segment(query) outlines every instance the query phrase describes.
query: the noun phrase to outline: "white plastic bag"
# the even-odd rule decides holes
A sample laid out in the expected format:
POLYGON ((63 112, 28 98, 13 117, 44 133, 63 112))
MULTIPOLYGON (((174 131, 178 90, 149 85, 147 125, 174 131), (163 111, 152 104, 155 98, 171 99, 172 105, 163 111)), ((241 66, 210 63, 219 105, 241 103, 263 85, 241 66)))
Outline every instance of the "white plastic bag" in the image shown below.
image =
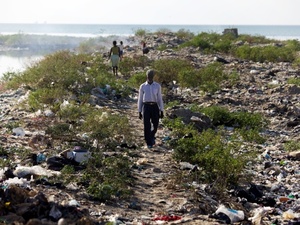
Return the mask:
POLYGON ((22 127, 19 127, 15 128, 12 130, 15 135, 17 136, 24 137, 25 136, 25 132, 23 128, 22 127))
POLYGON ((252 225, 261 225, 262 223, 263 216, 264 217, 273 209, 270 207, 261 207, 259 208, 258 208, 254 210, 253 211, 253 215, 254 213, 253 217, 250 217, 249 220, 250 221, 254 224, 252 225))
POLYGON ((244 220, 244 212, 240 210, 236 210, 228 208, 227 209, 224 205, 220 205, 216 212, 216 214, 221 213, 223 213, 228 216, 232 224, 233 223, 238 222, 244 220))

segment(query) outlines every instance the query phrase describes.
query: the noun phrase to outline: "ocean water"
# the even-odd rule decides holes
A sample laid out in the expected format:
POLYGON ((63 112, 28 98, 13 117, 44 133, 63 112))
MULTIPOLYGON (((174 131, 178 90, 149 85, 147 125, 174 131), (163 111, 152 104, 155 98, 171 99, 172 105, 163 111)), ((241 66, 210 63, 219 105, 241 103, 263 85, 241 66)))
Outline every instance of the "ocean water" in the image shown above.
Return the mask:
POLYGON ((64 36, 87 37, 108 36, 112 35, 121 36, 133 36, 137 30, 142 29, 151 32, 153 32, 165 29, 174 32, 183 29, 191 32, 195 34, 198 34, 202 32, 209 32, 222 33, 227 28, 237 28, 239 34, 258 35, 281 40, 292 39, 296 39, 300 40, 300 26, 278 25, 212 25, 158 25, 118 24, 120 25, 114 24, 111 25, 107 24, 6 24, 0 23, 0 35, 15 34, 19 33, 30 34, 35 34, 58 35, 64 36))
MULTIPOLYGON (((8 24, 0 23, 0 35, 21 34, 28 34, 47 35, 60 36, 83 37, 97 37, 101 36, 105 37, 114 35, 117 36, 132 36, 140 29, 150 32, 154 32, 162 30, 167 30, 174 32, 181 30, 189 31, 197 35, 198 34, 204 32, 213 33, 211 32, 222 34, 223 30, 229 28, 238 28, 238 34, 244 34, 264 36, 267 38, 282 40, 295 39, 300 40, 300 26, 255 25, 175 25, 145 25, 133 24, 129 25, 123 24, 115 24, 111 25, 107 24, 8 24)), ((23 71, 32 59, 41 59, 44 55, 21 56, 11 56, 6 54, 6 52, 0 51, 0 77, 7 72, 16 72, 23 71)))

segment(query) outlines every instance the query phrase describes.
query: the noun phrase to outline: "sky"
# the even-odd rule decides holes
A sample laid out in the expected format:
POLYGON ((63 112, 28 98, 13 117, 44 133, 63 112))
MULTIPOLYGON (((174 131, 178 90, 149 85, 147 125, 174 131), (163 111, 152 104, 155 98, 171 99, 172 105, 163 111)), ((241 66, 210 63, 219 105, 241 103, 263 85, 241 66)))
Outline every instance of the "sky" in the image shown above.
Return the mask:
POLYGON ((300 25, 300 0, 70 0, 7 0, 1 2, 2 4, 0 11, 0 23, 19 23, 78 24, 172 24, 185 25, 189 24, 202 25, 300 25))

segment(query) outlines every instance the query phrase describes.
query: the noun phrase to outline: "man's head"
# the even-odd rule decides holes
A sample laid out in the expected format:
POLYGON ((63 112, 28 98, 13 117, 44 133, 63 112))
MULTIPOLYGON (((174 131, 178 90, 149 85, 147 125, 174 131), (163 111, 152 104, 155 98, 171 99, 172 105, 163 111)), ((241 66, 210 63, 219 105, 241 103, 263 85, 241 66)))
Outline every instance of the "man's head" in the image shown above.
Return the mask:
POLYGON ((149 82, 150 84, 153 83, 153 79, 155 74, 154 70, 150 70, 152 69, 149 70, 146 72, 148 84, 149 82))

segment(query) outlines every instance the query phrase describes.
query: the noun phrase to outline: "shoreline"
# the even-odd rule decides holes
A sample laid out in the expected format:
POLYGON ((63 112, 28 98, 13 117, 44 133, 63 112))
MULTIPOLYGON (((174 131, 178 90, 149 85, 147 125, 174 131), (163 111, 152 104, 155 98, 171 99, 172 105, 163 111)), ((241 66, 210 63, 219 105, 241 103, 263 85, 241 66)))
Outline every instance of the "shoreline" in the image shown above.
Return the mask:
POLYGON ((221 34, 224 29, 233 28, 237 28, 240 34, 258 35, 268 37, 266 36, 279 37, 283 36, 286 37, 296 37, 300 38, 300 25, 238 25, 234 24, 222 25, 183 25, 175 24, 171 25, 165 24, 49 24, 45 23, 29 24, 8 24, 0 23, 0 34, 21 34, 19 33, 28 34, 32 34, 51 35, 55 34, 60 36, 65 35, 76 35, 76 37, 104 36, 117 35, 134 36, 135 32, 141 28, 150 32, 155 32, 159 30, 164 30, 168 29, 172 32, 176 32, 182 29, 188 30, 196 35, 203 32, 214 32, 221 34))

